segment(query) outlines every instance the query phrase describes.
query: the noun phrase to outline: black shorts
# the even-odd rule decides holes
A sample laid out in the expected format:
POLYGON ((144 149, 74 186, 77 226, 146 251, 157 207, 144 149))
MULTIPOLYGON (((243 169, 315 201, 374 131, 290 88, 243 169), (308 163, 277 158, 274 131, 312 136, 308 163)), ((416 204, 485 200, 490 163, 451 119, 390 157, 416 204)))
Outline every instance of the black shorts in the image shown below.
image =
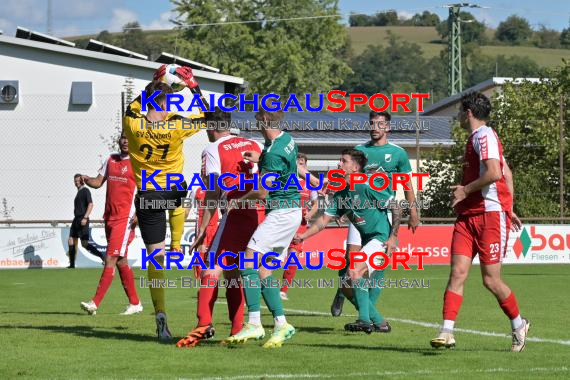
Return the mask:
POLYGON ((72 238, 79 238, 82 240, 89 240, 89 220, 87 220, 87 222, 84 227, 81 224, 83 217, 75 217, 72 222, 70 230, 70 235, 68 235, 72 238))
MULTIPOLYGON (((141 237, 146 245, 160 243, 164 241, 166 237, 166 216, 165 211, 171 209, 176 209, 181 205, 182 201, 187 195, 187 190, 180 191, 178 190, 171 190, 169 191, 139 191, 135 198, 135 205, 139 228, 141 232, 141 237), (158 205, 156 201, 174 201, 173 207, 168 207, 168 204, 158 205), (155 201, 152 206, 147 203, 149 201, 155 201), (142 203, 144 208, 140 208, 142 203)), ((182 186, 186 188, 185 182, 182 186)))

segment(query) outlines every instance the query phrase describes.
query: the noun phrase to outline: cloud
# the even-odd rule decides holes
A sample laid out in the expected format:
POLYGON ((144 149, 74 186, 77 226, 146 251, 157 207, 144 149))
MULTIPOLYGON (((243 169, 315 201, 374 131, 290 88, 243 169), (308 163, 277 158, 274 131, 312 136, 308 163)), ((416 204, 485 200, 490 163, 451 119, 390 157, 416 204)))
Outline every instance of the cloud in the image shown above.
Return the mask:
POLYGON ((159 19, 154 20, 147 24, 143 24, 143 29, 149 30, 166 29, 173 29, 174 24, 169 20, 175 18, 176 15, 177 14, 171 11, 167 11, 160 14, 159 19))
POLYGON ((397 11, 398 19, 404 20, 408 20, 412 18, 413 17, 415 13, 411 13, 406 11, 397 11))
POLYGON ((0 19, 0 31, 1 31, 6 34, 8 34, 8 32, 11 32, 14 27, 13 23, 5 19, 0 19))
POLYGON ((121 31, 124 25, 129 22, 138 21, 138 18, 136 13, 130 10, 121 8, 117 8, 112 10, 112 17, 108 25, 107 30, 111 32, 116 32, 121 31))

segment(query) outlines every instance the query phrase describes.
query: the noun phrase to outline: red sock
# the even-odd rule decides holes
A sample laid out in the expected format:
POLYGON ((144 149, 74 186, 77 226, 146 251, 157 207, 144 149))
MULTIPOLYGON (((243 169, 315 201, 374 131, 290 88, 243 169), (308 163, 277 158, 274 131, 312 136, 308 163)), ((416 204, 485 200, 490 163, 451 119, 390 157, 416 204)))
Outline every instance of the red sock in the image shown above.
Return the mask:
POLYGON ((455 320, 460 309, 463 298, 463 296, 459 294, 446 290, 444 294, 443 315, 443 320, 450 320, 455 321, 455 320))
POLYGON ((118 266, 119 273, 123 287, 128 298, 130 304, 137 305, 140 301, 137 294, 134 282, 134 274, 131 267, 128 265, 118 266))
POLYGON ((292 283, 291 282, 295 276, 298 267, 290 265, 287 270, 286 269, 283 273, 283 282, 282 287, 280 291, 284 292, 286 293, 288 289, 288 285, 292 283))
POLYGON ((244 299, 243 290, 240 283, 237 284, 240 286, 233 286, 228 285, 226 289, 226 297, 228 308, 229 317, 232 324, 231 335, 235 335, 241 330, 243 326, 244 314, 244 299))
POLYGON ((115 271, 115 268, 109 268, 105 267, 103 270, 97 289, 96 293, 92 301, 98 306, 102 300, 111 284, 112 283, 115 271))
POLYGON ((198 326, 204 326, 209 325, 212 321, 212 317, 214 305, 217 298, 218 288, 217 283, 218 279, 216 277, 209 275, 205 275, 201 280, 201 286, 198 292, 198 304, 197 308, 198 326))
POLYGON ((519 316, 520 314, 518 306, 517 301, 513 292, 511 292, 509 296, 503 300, 499 302, 500 306, 503 311, 508 317, 508 318, 512 320, 519 316))

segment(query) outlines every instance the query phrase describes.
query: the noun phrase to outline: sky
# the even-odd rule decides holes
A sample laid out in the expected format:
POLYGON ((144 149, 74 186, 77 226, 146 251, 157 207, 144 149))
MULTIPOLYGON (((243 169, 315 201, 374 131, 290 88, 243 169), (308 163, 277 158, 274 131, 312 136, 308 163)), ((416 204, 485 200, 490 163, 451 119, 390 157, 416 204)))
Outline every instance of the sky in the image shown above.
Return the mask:
MULTIPOLYGON (((96 34, 103 30, 119 31, 124 24, 130 21, 139 21, 144 29, 169 29, 174 26, 169 20, 175 16, 171 2, 166 0, 52 0, 52 34, 59 37, 74 36, 88 34, 96 34)), ((538 29, 541 25, 561 31, 570 25, 570 0, 543 0, 539 2, 535 0, 484 0, 478 1, 474 0, 473 3, 488 7, 484 9, 469 9, 475 16, 491 27, 495 27, 510 15, 515 14, 527 18, 533 28, 538 29)), ((47 30, 47 0, 2 0, 0 16, 0 30, 7 35, 15 35, 16 26, 22 26, 45 34, 47 30)), ((398 1, 364 0, 340 0, 341 13, 348 16, 351 12, 369 14, 391 9, 395 9, 401 17, 408 18, 414 14, 426 10, 436 13, 444 20, 447 16, 447 9, 442 6, 447 1, 427 0, 402 0, 398 1)))

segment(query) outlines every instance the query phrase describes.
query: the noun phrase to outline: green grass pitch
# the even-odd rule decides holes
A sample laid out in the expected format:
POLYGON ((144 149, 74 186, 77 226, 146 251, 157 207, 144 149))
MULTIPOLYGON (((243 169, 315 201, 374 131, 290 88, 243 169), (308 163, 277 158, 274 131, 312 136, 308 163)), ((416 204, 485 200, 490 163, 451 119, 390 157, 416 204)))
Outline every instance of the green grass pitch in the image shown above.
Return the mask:
MULTIPOLYGON (((264 379, 393 377, 430 379, 453 378, 570 378, 570 332, 567 328, 570 311, 570 265, 511 265, 504 268, 504 277, 517 295, 522 314, 531 320, 532 326, 526 350, 519 354, 510 353, 509 324, 493 297, 482 286, 478 266, 473 267, 465 292, 465 300, 455 327, 467 330, 456 332, 457 347, 453 350, 434 350, 428 344, 438 331, 435 325, 440 323, 443 289, 447 281, 448 267, 429 267, 422 271, 388 271, 387 278, 422 278, 430 281, 428 289, 390 288, 384 290, 378 306, 392 323, 393 331, 389 334, 360 334, 343 332, 344 324, 355 319, 353 306, 346 303, 343 317, 333 318, 328 313, 334 289, 291 289, 289 301, 284 302, 288 319, 297 329, 297 334, 280 349, 266 350, 256 341, 232 349, 219 344, 228 334, 227 308, 221 291, 214 318, 217 335, 194 349, 177 349, 174 344, 161 344, 156 341, 149 289, 138 289, 145 309, 142 315, 119 316, 127 302, 117 275, 96 316, 85 315, 79 308, 79 302, 92 298, 100 273, 100 269, 52 270, 0 270, 0 378, 207 378, 264 379)), ((170 327, 176 338, 183 337, 196 323, 196 289, 167 289, 167 305, 170 327)), ((314 271, 298 271, 298 278, 322 278, 334 278, 336 272, 328 270, 314 271)), ((274 323, 265 308, 262 317, 267 333, 274 323)), ((190 271, 168 271, 169 278, 191 275, 190 271)), ((145 272, 136 269, 137 285, 139 276, 146 276, 145 272)))

